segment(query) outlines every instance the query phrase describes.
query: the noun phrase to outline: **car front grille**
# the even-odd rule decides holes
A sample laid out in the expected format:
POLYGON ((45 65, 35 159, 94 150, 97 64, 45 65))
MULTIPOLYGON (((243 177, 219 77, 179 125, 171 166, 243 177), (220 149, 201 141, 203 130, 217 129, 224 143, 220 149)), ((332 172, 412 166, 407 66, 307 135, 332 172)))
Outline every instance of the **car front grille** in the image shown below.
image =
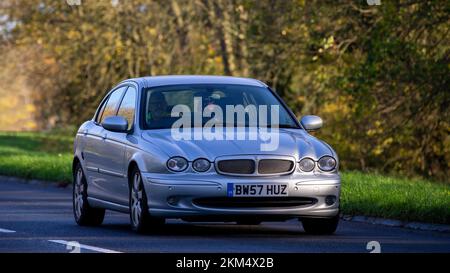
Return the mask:
POLYGON ((218 160, 216 167, 218 172, 223 174, 232 175, 276 175, 287 174, 292 172, 295 166, 295 160, 272 158, 249 159, 245 159, 226 159, 218 160))
POLYGON ((235 159, 231 160, 222 160, 218 162, 218 167, 220 171, 224 173, 235 174, 253 174, 255 171, 255 164, 254 160, 248 159, 235 159))
POLYGON ((294 163, 294 162, 289 160, 271 159, 262 159, 258 161, 258 173, 263 174, 270 174, 285 173, 291 171, 293 167, 294 163))
POLYGON ((313 198, 301 197, 215 197, 211 198, 198 198, 193 200, 193 203, 198 206, 210 208, 278 208, 299 207, 303 206, 312 205, 316 203, 317 199, 313 198))

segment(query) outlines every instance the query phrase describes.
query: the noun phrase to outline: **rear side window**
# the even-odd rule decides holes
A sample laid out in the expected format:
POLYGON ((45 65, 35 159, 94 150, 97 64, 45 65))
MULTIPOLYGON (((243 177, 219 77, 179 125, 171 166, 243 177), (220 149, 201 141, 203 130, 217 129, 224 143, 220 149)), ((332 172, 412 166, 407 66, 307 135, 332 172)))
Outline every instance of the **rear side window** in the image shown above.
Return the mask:
POLYGON ((101 113, 100 124, 107 117, 111 116, 115 116, 118 105, 123 94, 127 87, 125 86, 113 91, 110 95, 107 102, 102 114, 101 113))
POLYGON ((133 125, 135 112, 136 98, 136 90, 132 87, 130 87, 126 92, 125 96, 123 98, 117 114, 118 116, 122 116, 127 119, 128 123, 128 127, 129 131, 131 129, 133 125))

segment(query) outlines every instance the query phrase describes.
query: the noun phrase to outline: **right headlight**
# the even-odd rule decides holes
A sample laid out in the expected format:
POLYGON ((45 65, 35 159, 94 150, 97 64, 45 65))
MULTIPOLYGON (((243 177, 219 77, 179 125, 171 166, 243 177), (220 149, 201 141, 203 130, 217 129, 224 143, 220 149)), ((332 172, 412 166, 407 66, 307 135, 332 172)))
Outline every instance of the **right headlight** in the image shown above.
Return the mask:
POLYGON ((309 158, 303 158, 299 163, 299 169, 304 172, 309 172, 313 170, 315 166, 315 161, 309 158))
POLYGON ((318 164, 319 168, 323 171, 331 171, 335 169, 336 165, 336 161, 333 157, 329 156, 323 156, 323 157, 319 159, 318 164))
POLYGON ((186 170, 188 166, 188 162, 185 158, 181 157, 173 157, 168 160, 166 166, 167 164, 168 169, 175 172, 180 172, 186 170))

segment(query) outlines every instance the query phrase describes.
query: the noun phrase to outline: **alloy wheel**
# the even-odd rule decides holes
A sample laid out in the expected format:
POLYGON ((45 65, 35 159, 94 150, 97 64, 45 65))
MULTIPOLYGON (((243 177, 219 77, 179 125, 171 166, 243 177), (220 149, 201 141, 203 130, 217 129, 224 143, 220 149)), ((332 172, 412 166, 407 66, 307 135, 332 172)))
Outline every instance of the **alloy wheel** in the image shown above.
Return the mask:
POLYGON ((78 168, 76 175, 75 183, 74 188, 74 201, 75 213, 78 220, 81 216, 84 203, 83 194, 84 194, 83 173, 81 168, 78 168))
POLYGON ((141 180, 141 176, 140 176, 139 172, 136 172, 133 178, 133 182, 131 194, 131 215, 132 221, 134 226, 139 226, 141 220, 142 212, 143 192, 141 180))

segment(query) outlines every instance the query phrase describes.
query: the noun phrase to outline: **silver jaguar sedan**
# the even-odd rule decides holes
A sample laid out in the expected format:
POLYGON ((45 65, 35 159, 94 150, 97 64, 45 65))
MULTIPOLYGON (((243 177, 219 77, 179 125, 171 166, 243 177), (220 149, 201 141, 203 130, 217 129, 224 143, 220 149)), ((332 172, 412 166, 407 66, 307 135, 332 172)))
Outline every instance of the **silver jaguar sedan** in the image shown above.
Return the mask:
POLYGON ((339 219, 340 180, 337 155, 329 145, 308 133, 322 127, 322 120, 318 116, 307 115, 298 120, 278 95, 267 85, 257 80, 245 78, 214 76, 158 76, 125 80, 113 88, 101 102, 93 118, 82 124, 77 133, 74 143, 73 176, 73 211, 76 222, 80 225, 100 225, 103 221, 106 209, 122 212, 129 214, 132 229, 138 232, 150 231, 161 227, 167 219, 177 218, 186 221, 218 221, 249 225, 256 225, 264 221, 301 220, 305 232, 313 234, 331 234, 336 230, 339 219))

